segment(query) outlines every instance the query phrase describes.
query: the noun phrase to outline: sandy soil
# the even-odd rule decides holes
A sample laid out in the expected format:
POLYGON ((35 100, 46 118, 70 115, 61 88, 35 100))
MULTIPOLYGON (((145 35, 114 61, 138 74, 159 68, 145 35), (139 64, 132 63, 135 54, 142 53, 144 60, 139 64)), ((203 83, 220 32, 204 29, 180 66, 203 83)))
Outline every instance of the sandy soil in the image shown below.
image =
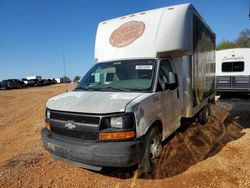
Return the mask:
MULTIPOLYGON (((147 176, 139 174, 135 167, 121 169, 107 168, 99 172, 94 172, 69 165, 62 162, 53 160, 49 154, 43 149, 40 134, 40 130, 44 124, 44 117, 45 103, 49 98, 65 91, 64 85, 55 85, 53 86, 16 90, 0 91, 0 187, 151 187, 250 187, 250 102, 249 97, 245 97, 237 98, 233 97, 225 98, 219 98, 214 106, 212 106, 212 114, 207 125, 202 125, 186 121, 181 128, 168 140, 164 144, 164 150, 156 171, 153 175, 147 176)), ((72 89, 75 85, 68 85, 72 89)))

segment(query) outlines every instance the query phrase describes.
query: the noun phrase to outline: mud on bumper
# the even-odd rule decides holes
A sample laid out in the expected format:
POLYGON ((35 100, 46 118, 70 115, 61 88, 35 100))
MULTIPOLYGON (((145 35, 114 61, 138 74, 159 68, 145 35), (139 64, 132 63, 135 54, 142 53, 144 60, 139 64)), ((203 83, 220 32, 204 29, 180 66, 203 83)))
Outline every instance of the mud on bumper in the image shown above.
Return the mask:
POLYGON ((94 170, 99 170, 103 167, 128 167, 136 164, 140 162, 142 158, 144 151, 143 139, 132 141, 106 142, 87 142, 75 141, 64 138, 63 137, 51 134, 47 129, 43 128, 41 132, 44 148, 52 154, 55 159, 59 159, 77 166, 94 170))

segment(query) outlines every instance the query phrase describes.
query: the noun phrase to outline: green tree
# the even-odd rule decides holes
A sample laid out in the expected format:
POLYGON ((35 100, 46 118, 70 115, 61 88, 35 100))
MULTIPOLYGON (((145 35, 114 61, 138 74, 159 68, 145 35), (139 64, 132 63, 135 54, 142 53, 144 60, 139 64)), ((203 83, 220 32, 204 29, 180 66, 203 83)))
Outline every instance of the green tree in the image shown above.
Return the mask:
POLYGON ((240 35, 235 41, 235 45, 236 47, 245 48, 249 48, 250 46, 250 29, 246 29, 242 31, 241 31, 240 35))
POLYGON ((223 39, 223 41, 218 44, 216 48, 216 50, 220 50, 225 49, 235 48, 235 44, 232 42, 228 40, 223 39))
POLYGON ((71 79, 69 77, 65 76, 61 78, 61 83, 70 83, 71 81, 71 79))
POLYGON ((74 77, 73 82, 79 82, 81 78, 80 76, 75 76, 75 79, 74 77))
POLYGON ((246 29, 242 31, 241 31, 238 38, 233 42, 232 42, 228 40, 223 39, 223 41, 218 44, 216 48, 216 50, 226 49, 233 48, 250 48, 250 29, 246 29))

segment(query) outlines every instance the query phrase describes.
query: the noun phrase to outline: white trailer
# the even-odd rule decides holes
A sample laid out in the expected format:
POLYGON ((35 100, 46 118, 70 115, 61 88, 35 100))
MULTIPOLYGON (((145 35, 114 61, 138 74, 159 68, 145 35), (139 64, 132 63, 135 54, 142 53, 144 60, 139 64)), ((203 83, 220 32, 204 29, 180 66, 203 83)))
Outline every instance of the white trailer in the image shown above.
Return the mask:
POLYGON ((61 78, 55 78, 57 84, 60 84, 61 82, 61 78))
POLYGON ((235 48, 233 49, 228 49, 216 51, 216 87, 217 93, 221 93, 219 94, 231 92, 250 93, 250 48, 235 48))
POLYGON ((27 76, 27 80, 35 80, 33 79, 41 80, 42 78, 42 76, 27 76))
POLYGON ((190 3, 132 14, 99 23, 96 37, 95 54, 98 63, 93 66, 81 80, 74 91, 51 98, 46 105, 46 126, 42 131, 43 145, 56 158, 88 169, 99 170, 104 166, 123 167, 138 164, 139 169, 145 172, 151 172, 155 163, 159 158, 162 150, 161 143, 181 125, 181 118, 188 118, 197 117, 201 123, 207 123, 209 114, 209 104, 214 101, 215 93, 215 34, 190 3))

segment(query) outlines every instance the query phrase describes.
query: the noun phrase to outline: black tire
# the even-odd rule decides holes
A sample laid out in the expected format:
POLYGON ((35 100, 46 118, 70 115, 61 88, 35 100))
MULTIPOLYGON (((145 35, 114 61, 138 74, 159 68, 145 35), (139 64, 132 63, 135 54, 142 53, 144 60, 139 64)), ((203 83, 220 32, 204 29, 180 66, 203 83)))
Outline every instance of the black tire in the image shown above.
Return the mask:
POLYGON ((198 115, 198 122, 202 124, 206 124, 208 121, 210 113, 210 106, 208 105, 206 105, 200 112, 198 115))
POLYGON ((144 154, 143 158, 141 162, 138 166, 138 168, 141 173, 145 173, 152 174, 154 169, 156 166, 161 154, 162 150, 162 144, 161 142, 162 136, 160 132, 158 127, 154 126, 156 127, 152 127, 150 131, 147 134, 145 138, 146 143, 145 146, 144 154))

